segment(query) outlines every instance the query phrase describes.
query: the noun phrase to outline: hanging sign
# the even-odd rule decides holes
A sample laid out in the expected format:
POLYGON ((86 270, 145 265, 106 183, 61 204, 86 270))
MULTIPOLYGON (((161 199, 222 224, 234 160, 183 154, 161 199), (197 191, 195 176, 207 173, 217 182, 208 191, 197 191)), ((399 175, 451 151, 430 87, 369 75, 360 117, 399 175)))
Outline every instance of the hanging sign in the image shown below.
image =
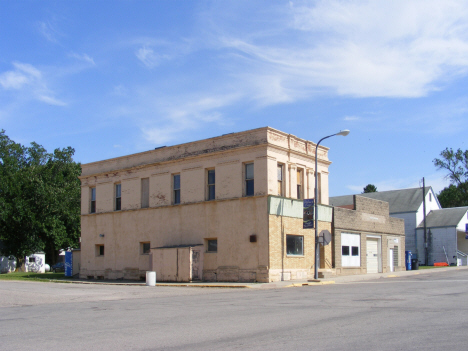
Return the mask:
POLYGON ((314 222, 315 218, 314 213, 314 199, 304 199, 303 202, 303 229, 309 229, 314 228, 314 222))

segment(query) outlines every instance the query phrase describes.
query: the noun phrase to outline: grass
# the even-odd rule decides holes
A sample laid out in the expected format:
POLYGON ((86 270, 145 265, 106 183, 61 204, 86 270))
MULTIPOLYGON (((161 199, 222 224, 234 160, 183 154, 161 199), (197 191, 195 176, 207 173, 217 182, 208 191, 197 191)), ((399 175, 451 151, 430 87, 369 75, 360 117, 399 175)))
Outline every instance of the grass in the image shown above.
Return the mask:
POLYGON ((63 279, 65 278, 64 273, 54 273, 50 272, 46 273, 21 272, 20 272, 14 272, 12 273, 0 274, 0 280, 9 280, 32 281, 41 281, 48 280, 63 279))
POLYGON ((420 264, 419 269, 431 269, 448 268, 455 268, 458 266, 421 266, 420 264))

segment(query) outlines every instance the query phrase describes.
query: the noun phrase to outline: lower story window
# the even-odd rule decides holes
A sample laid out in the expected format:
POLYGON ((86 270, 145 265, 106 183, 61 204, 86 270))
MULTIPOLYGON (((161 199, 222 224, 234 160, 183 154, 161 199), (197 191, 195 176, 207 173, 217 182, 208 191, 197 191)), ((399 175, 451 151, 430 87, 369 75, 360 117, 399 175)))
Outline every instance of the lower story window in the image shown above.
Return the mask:
POLYGON ((208 239, 207 242, 207 252, 217 252, 217 239, 208 239))
POLYGON ((295 235, 287 235, 286 238, 287 255, 291 255, 302 256, 304 255, 304 238, 303 236, 295 235))
POLYGON ((96 256, 104 256, 104 245, 96 245, 96 256))
POLYGON ((149 254, 150 252, 150 243, 148 242, 144 242, 140 243, 140 250, 141 254, 149 254))

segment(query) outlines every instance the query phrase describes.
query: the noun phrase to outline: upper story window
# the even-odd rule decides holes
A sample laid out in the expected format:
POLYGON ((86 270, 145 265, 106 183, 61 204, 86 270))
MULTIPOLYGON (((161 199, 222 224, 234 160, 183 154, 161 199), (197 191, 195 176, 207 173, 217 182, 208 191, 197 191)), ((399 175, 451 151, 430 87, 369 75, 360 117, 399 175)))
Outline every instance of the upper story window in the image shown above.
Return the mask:
POLYGON ((175 174, 177 175, 173 175, 173 200, 174 204, 180 204, 180 188, 181 190, 180 181, 180 174, 175 174))
POLYGON ((297 199, 302 199, 304 198, 303 191, 303 171, 302 169, 298 169, 297 172, 297 199))
POLYGON ((115 210, 117 211, 121 210, 121 184, 116 184, 115 187, 115 210))
POLYGON ((95 213, 96 211, 96 188, 94 187, 90 189, 90 213, 95 213))
POLYGON ((254 164, 252 163, 247 163, 249 164, 245 164, 245 195, 248 196, 253 196, 254 194, 254 164))
POLYGON ((215 198, 215 170, 208 170, 207 185, 207 199, 210 200, 214 200, 215 198))
POLYGON ((277 173, 278 191, 278 196, 284 196, 283 191, 283 166, 282 164, 278 164, 277 167, 277 173))
POLYGON ((432 195, 433 194, 429 193, 429 202, 433 201, 432 200, 432 195))
POLYGON ((141 181, 141 208, 148 208, 149 206, 149 178, 142 178, 141 181))

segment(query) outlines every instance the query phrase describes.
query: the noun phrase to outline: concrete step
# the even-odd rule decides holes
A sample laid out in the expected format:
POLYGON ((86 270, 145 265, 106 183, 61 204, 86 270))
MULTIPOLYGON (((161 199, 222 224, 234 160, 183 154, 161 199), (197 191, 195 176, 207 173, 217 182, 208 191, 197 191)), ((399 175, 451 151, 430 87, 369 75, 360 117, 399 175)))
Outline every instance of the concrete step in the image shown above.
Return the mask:
POLYGON ((334 269, 319 269, 318 272, 318 277, 323 279, 330 278, 336 276, 336 270, 334 269))

